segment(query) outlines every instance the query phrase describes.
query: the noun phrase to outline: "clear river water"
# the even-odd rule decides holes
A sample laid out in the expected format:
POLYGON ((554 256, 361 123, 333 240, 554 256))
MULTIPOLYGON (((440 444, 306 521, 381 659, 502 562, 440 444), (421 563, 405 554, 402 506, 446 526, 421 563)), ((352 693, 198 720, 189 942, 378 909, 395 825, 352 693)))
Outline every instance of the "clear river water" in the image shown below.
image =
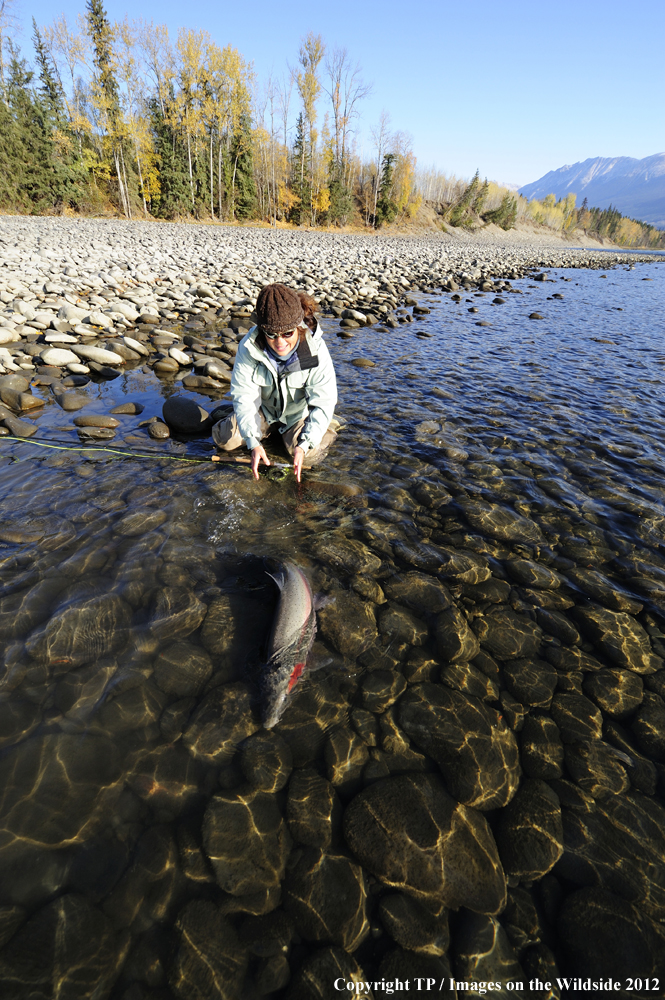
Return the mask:
MULTIPOLYGON (((141 416, 124 415, 109 448, 142 453, 136 458, 81 447, 75 426, 45 386, 31 389, 46 400, 36 440, 79 450, 57 450, 0 438, 0 638, 0 997, 151 1000, 270 997, 311 1000, 362 990, 380 1000, 408 979, 430 995, 453 996, 456 982, 472 980, 527 997, 574 996, 572 978, 619 983, 620 995, 656 997, 665 992, 665 266, 625 263, 605 271, 549 270, 549 281, 515 280, 507 292, 416 296, 429 310, 389 331, 363 327, 344 340, 330 317, 322 322, 338 374, 341 432, 325 463, 296 481, 281 469, 263 471, 257 484, 245 466, 177 461, 211 458, 210 436, 152 441, 144 424, 179 386, 132 363, 119 379, 88 383, 86 414, 105 413, 129 399, 145 406, 141 416), (255 680, 279 595, 266 570, 273 559, 303 566, 315 591, 331 598, 320 612, 313 662, 277 728, 262 729, 255 680)), ((190 394, 209 409, 214 396, 190 394)))

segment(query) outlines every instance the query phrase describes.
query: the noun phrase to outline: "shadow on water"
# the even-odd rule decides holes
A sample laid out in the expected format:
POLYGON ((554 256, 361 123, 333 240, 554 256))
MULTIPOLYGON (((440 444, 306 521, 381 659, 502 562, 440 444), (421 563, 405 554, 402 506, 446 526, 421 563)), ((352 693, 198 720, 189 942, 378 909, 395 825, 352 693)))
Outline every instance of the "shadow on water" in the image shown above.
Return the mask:
MULTIPOLYGON (((209 456, 209 438, 152 443, 136 416, 122 416, 115 448, 156 449, 152 459, 40 449, 33 444, 0 442, 3 508, 0 528, 0 982, 2 998, 281 998, 305 1000, 335 996, 334 981, 372 981, 374 998, 390 996, 396 979, 433 978, 432 994, 453 994, 449 979, 523 983, 513 993, 566 996, 558 977, 612 978, 634 996, 662 996, 665 979, 665 472, 661 267, 618 268, 606 272, 552 271, 548 282, 516 281, 495 292, 422 297, 429 309, 394 330, 361 329, 345 340, 326 330, 339 376, 341 433, 327 461, 301 484, 273 472, 255 483, 246 467, 179 463, 166 457, 209 456), (315 656, 326 665, 304 680, 276 729, 262 730, 254 682, 278 599, 263 559, 291 559, 307 571, 314 590, 334 598, 321 610, 315 656), (536 977, 552 989, 529 988, 536 977)), ((89 412, 105 412, 127 397, 143 402, 150 418, 173 389, 138 370, 89 389, 89 412)), ((39 421, 40 439, 79 445, 70 418, 49 400, 39 421)))

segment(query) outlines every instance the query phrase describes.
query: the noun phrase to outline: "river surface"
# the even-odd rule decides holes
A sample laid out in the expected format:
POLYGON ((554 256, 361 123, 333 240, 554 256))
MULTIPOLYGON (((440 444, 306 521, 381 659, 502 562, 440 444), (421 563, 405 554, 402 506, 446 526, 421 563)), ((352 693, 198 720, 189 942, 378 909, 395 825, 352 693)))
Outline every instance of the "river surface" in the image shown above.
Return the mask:
MULTIPOLYGON (((87 386, 87 413, 105 413, 126 399, 144 404, 142 416, 123 416, 112 448, 142 452, 135 458, 0 440, 0 629, 5 653, 0 682, 0 993, 3 998, 328 998, 355 981, 372 982, 376 999, 391 995, 395 980, 434 979, 428 994, 452 996, 450 978, 518 984, 512 992, 527 996, 533 979, 552 984, 532 996, 574 995, 556 977, 613 978, 630 995, 662 996, 665 991, 665 425, 665 267, 621 264, 605 271, 549 270, 549 282, 519 280, 501 294, 416 295, 431 310, 391 331, 357 330, 345 341, 331 319, 322 322, 338 373, 341 432, 326 461, 298 483, 277 468, 254 482, 246 467, 177 461, 211 456, 210 437, 152 442, 143 425, 178 386, 137 366, 115 380, 87 386), (279 595, 265 567, 287 559, 305 568, 315 591, 332 598, 320 613, 313 664, 276 729, 262 730, 255 680, 279 595)), ((48 402, 38 420, 40 441, 81 449, 74 425, 45 388, 32 388, 48 402)))

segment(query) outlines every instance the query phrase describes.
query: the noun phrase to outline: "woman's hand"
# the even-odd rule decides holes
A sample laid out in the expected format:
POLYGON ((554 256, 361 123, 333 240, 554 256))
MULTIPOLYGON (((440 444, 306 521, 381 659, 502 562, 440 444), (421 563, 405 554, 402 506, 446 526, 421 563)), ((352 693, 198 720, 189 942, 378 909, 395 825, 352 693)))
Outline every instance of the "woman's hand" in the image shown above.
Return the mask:
POLYGON ((267 466, 271 465, 263 446, 260 445, 251 450, 251 466, 253 475, 256 480, 260 479, 258 471, 260 463, 262 462, 267 466))
POLYGON ((304 449, 297 445, 294 451, 294 462, 293 467, 295 476, 298 483, 301 481, 301 474, 305 453, 304 449))

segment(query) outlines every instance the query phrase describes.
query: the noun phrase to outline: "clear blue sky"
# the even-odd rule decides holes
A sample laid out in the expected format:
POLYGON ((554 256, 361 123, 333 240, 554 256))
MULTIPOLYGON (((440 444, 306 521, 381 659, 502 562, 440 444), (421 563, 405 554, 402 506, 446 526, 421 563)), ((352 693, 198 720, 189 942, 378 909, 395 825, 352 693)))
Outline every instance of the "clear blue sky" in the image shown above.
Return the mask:
MULTIPOLYGON (((359 62, 374 92, 363 104, 362 124, 366 152, 371 148, 370 130, 384 108, 390 113, 393 128, 410 132, 419 166, 434 165, 447 172, 469 177, 477 168, 491 179, 520 185, 535 180, 549 170, 590 157, 626 155, 639 158, 665 150, 665 113, 661 86, 665 16, 665 0, 560 0, 556 4, 525 0, 478 0, 474 3, 427 0, 368 2, 364 0, 340 0, 326 4, 295 0, 285 3, 248 0, 238 3, 183 4, 174 0, 147 0, 131 5, 125 0, 105 0, 110 18, 121 19, 125 14, 167 24, 174 37, 179 27, 205 28, 220 45, 231 44, 254 63, 259 80, 295 64, 300 40, 309 30, 320 33, 328 46, 344 45, 359 62)), ((26 40, 32 14, 41 25, 63 12, 73 21, 85 0, 18 0, 26 40)))

